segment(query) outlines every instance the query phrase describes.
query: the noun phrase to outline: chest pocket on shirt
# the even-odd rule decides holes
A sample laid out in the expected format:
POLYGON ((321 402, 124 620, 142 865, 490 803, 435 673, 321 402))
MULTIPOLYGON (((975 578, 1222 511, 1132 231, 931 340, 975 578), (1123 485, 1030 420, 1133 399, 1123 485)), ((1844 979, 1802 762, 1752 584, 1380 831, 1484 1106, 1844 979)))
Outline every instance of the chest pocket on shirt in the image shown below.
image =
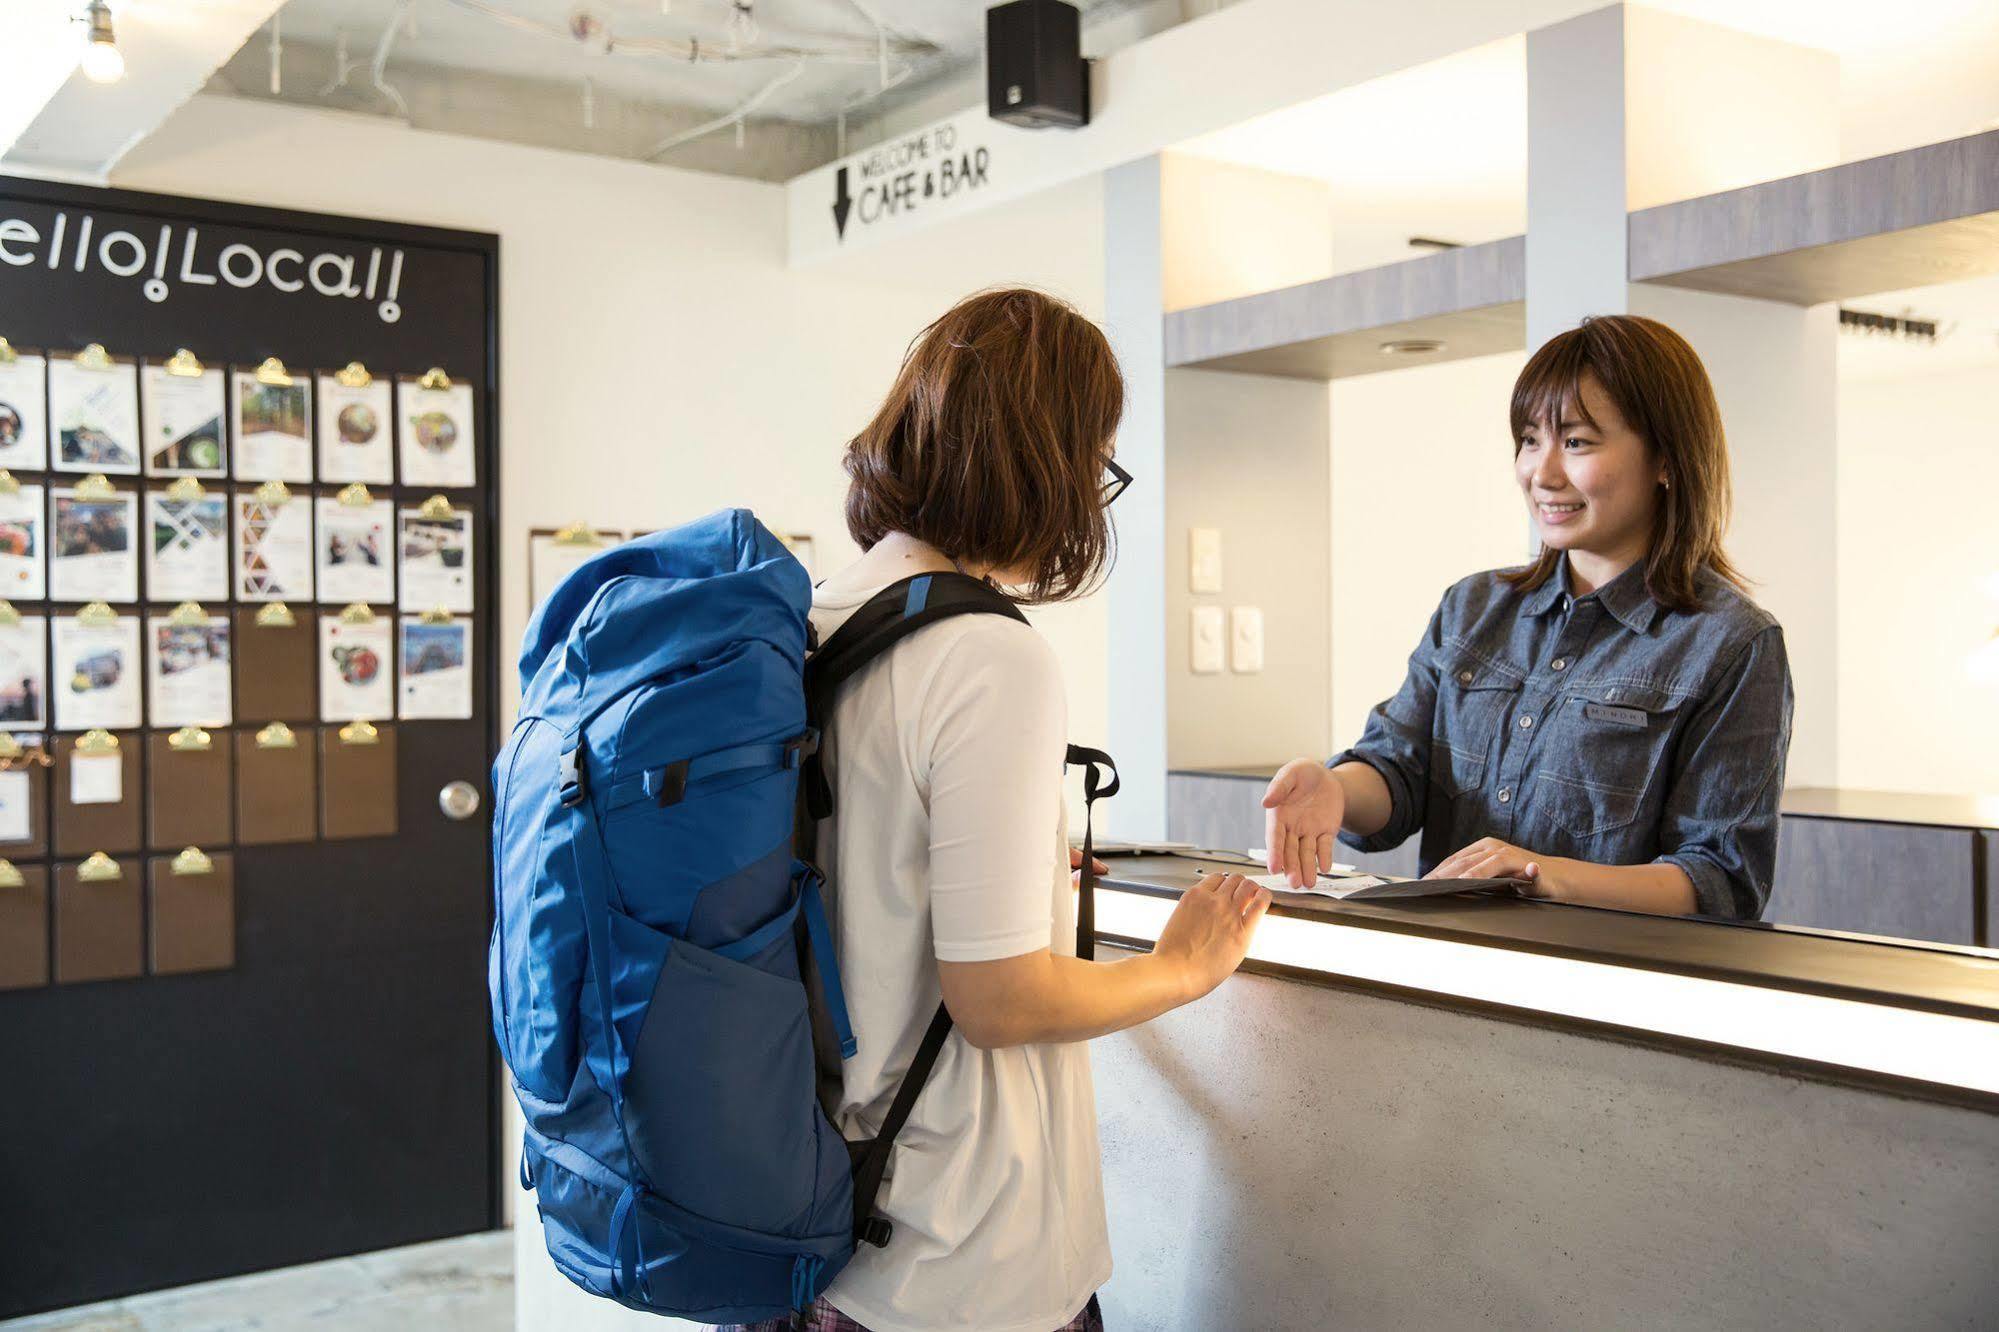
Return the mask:
POLYGON ((1637 818, 1649 790, 1665 765, 1685 696, 1661 688, 1625 683, 1585 686, 1565 695, 1551 712, 1536 755, 1532 811, 1578 838, 1598 836, 1627 827, 1637 818))
POLYGON ((1447 655, 1438 680, 1432 732, 1429 770, 1431 779, 1447 795, 1460 796, 1482 785, 1494 739, 1521 691, 1521 678, 1469 653, 1447 655))

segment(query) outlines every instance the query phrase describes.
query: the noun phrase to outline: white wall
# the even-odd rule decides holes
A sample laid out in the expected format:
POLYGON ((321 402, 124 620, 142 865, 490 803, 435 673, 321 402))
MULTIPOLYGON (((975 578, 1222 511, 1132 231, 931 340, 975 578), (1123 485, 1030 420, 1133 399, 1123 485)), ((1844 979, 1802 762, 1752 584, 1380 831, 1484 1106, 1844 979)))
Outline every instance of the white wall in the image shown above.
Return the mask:
POLYGON ((1407 663, 1445 589, 1468 573, 1522 563, 1530 556, 1531 524, 1513 477, 1507 412, 1513 384, 1526 358, 1515 352, 1337 380, 1331 389, 1331 753, 1358 740, 1371 707, 1392 695, 1404 678, 1407 663))
MULTIPOLYGON (((803 273, 785 269, 783 192, 773 185, 404 129, 381 119, 201 96, 123 162, 113 183, 124 187, 498 232, 501 238, 502 648, 510 660, 526 621, 526 531, 585 518, 616 529, 664 526, 730 504, 749 504, 776 529, 815 534, 822 569, 852 556, 839 511, 845 486, 839 452, 888 386, 908 340, 958 296, 988 283, 1029 282, 1070 298, 1092 316, 1102 307, 1101 191, 1092 177, 849 261, 803 273)), ((1103 743, 1107 659, 1101 598, 1037 615, 1067 667, 1072 735, 1083 743, 1103 743)), ((547 1264, 531 1209, 519 1243, 519 1326, 568 1329, 640 1321, 577 1293, 547 1264)))
POLYGON ((1982 366, 1886 379, 1842 379, 1839 392, 1839 781, 1842 786, 1906 791, 1999 794, 1999 683, 1977 683, 1965 672, 1966 659, 1999 629, 1999 523, 1993 516, 1999 489, 1999 353, 1982 366))
POLYGON ((1171 153, 1161 155, 1161 233, 1165 258, 1162 299, 1165 311, 1174 311, 1309 282, 1330 275, 1333 270, 1333 188, 1324 180, 1263 170, 1211 158, 1171 153))

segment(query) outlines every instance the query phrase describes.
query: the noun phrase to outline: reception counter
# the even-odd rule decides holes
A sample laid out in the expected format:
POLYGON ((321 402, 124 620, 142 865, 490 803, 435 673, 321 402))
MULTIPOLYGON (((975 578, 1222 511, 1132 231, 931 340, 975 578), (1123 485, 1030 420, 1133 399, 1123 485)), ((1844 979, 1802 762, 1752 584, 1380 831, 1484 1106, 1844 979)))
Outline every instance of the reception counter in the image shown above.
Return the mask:
MULTIPOLYGON (((1116 1274, 1103 1298, 1113 1326, 1175 1328, 1753 1326, 1988 1326, 1999 1301, 1999 1008, 1999 953, 1968 947, 1926 947, 1762 926, 1735 926, 1496 897, 1360 904, 1287 894, 1263 923, 1246 969, 1202 1001, 1093 1046, 1116 1274)), ((1170 857, 1115 858, 1096 910, 1104 956, 1147 947, 1181 891, 1203 873, 1244 867, 1170 857)))

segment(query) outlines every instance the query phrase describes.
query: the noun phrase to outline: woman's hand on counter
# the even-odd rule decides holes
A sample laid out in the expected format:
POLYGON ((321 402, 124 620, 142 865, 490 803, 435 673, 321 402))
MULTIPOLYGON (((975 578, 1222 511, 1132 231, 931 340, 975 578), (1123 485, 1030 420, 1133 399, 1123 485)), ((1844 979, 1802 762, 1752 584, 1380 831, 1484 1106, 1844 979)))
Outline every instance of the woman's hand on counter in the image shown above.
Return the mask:
POLYGON ((1424 877, 1428 879, 1466 878, 1516 878, 1525 880, 1533 886, 1519 890, 1521 895, 1564 900, 1567 883, 1563 868, 1568 862, 1556 857, 1543 857, 1496 838, 1487 837, 1469 845, 1442 861, 1424 877))
POLYGON ((1680 866, 1668 862, 1612 867, 1574 859, 1538 855, 1495 838, 1485 838, 1464 848, 1435 867, 1425 878, 1519 878, 1528 882, 1519 895, 1539 899, 1661 914, 1693 914, 1698 908, 1691 880, 1680 866))
POLYGON ((1240 875, 1210 874, 1184 893, 1160 933, 1152 953, 1180 969, 1188 1001, 1209 993, 1240 966, 1257 927, 1272 901, 1271 892, 1240 875))
MULTIPOLYGON (((1072 847, 1070 851, 1072 874, 1072 880, 1080 884, 1080 876, 1083 859, 1082 851, 1078 848, 1072 847)), ((1093 857, 1091 861, 1094 873, 1100 876, 1109 872, 1109 867, 1106 863, 1093 857)))
POLYGON ((1271 874, 1283 873, 1295 888, 1315 883, 1319 873, 1334 864, 1334 840, 1342 825, 1346 804, 1346 789, 1323 764, 1305 758, 1288 762, 1272 780, 1263 802, 1266 812, 1267 869, 1271 874))

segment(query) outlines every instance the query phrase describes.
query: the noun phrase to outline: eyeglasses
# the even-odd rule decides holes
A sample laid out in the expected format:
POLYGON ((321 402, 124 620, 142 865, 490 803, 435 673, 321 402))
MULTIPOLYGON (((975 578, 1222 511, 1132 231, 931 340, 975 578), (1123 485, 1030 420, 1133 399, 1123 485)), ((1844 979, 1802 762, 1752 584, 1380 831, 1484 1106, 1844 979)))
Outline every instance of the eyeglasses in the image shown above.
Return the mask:
POLYGON ((1133 477, 1112 458, 1106 458, 1105 467, 1108 475, 1102 484, 1101 495, 1101 504, 1107 508, 1128 488, 1132 481, 1133 477))

